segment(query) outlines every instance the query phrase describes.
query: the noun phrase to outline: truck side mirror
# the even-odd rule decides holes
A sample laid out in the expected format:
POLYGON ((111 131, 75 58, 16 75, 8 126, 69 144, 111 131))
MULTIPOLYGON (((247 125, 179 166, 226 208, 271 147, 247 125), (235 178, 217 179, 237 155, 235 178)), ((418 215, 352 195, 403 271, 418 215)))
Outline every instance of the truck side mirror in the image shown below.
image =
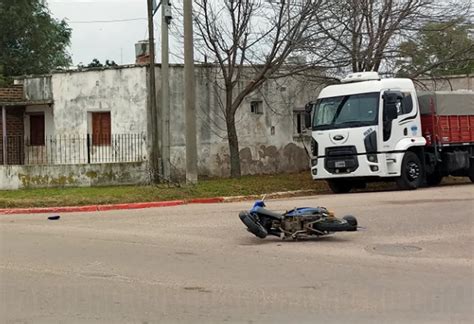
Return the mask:
POLYGON ((312 124, 311 126, 311 113, 306 112, 304 113, 305 123, 305 128, 311 128, 312 124))
POLYGON ((398 116, 398 109, 397 105, 400 103, 403 98, 400 92, 385 92, 383 96, 384 103, 383 110, 383 120, 386 121, 391 121, 397 118, 398 116))
POLYGON ((305 121, 305 127, 307 128, 311 128, 311 113, 313 108, 313 104, 314 103, 310 102, 305 105, 305 111, 304 115, 305 121))

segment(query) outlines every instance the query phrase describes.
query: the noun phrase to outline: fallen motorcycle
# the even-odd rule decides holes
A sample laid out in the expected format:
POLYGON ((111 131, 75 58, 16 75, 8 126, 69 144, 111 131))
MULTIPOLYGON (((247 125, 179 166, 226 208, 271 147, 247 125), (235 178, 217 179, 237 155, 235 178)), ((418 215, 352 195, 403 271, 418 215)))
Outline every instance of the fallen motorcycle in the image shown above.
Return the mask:
POLYGON ((314 208, 308 207, 295 208, 282 214, 267 209, 263 199, 257 200, 249 211, 243 211, 239 213, 239 217, 246 226, 249 232, 262 239, 269 235, 277 236, 283 239, 291 238, 296 239, 327 235, 335 232, 350 231, 357 231, 358 226, 357 219, 353 216, 348 215, 340 219, 335 217, 334 213, 323 207, 318 207, 314 208))

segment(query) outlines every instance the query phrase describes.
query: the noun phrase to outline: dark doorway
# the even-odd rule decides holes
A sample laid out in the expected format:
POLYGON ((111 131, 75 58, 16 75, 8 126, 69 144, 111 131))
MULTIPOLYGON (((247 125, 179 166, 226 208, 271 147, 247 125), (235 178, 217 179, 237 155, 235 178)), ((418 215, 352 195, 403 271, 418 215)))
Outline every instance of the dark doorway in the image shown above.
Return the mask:
POLYGON ((45 123, 44 114, 40 114, 42 115, 30 115, 30 144, 33 146, 44 146, 45 144, 45 123))

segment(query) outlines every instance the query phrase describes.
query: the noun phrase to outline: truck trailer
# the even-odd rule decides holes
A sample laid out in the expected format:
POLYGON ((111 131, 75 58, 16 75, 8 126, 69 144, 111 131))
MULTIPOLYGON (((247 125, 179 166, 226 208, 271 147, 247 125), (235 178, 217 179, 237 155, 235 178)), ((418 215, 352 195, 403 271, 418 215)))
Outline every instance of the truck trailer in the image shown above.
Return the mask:
POLYGON ((325 87, 319 95, 317 100, 306 105, 307 119, 307 127, 312 127, 311 154, 311 173, 314 180, 326 180, 333 193, 345 193, 355 188, 364 188, 368 182, 394 180, 400 189, 415 189, 423 185, 438 185, 444 176, 468 176, 474 183, 474 91, 417 92, 411 79, 395 78, 381 79, 376 72, 351 73, 338 84, 325 87))

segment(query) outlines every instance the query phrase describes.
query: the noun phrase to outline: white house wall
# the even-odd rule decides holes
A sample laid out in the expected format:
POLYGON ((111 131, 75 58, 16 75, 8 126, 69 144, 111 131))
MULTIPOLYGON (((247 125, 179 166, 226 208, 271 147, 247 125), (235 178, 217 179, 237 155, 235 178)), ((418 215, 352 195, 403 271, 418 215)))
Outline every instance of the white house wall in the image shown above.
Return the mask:
MULTIPOLYGON (((91 112, 111 112, 111 131, 116 141, 112 140, 112 146, 91 147, 91 163, 112 162, 119 161, 123 162, 142 151, 146 156, 146 146, 145 141, 141 141, 140 148, 130 144, 129 134, 146 134, 147 128, 147 90, 146 69, 142 67, 127 67, 129 68, 108 69, 55 73, 52 77, 52 88, 54 104, 54 116, 55 132, 57 136, 77 136, 81 137, 92 133, 91 112)), ((86 151, 86 141, 82 141, 81 147, 74 146, 76 151, 86 151)), ((74 163, 78 159, 71 159, 74 163)), ((73 156, 75 152, 69 152, 73 156)))
MULTIPOLYGON (((304 136, 298 136, 295 132, 293 113, 294 108, 302 108, 308 101, 317 98, 321 84, 288 77, 287 78, 267 81, 262 88, 249 95, 243 102, 236 115, 242 173, 247 174, 299 171, 308 168, 309 158, 306 150, 309 146, 309 133, 304 136), (255 114, 250 111, 251 101, 261 101, 262 114, 255 114)), ((91 112, 111 112, 111 134, 145 134, 148 138, 152 137, 147 132, 147 67, 136 66, 82 71, 75 71, 54 73, 51 78, 51 86, 53 98, 53 114, 54 128, 54 135, 61 139, 76 136, 80 137, 92 133, 91 112)), ((198 157, 198 171, 200 176, 230 176, 230 168, 227 137, 222 104, 225 100, 221 78, 214 67, 196 66, 196 110, 198 157)), ((185 121, 184 98, 184 66, 173 64, 170 68, 170 114, 171 170, 174 175, 183 176, 185 172, 185 121)), ((75 140, 72 148, 64 147, 58 142, 56 146, 62 147, 62 152, 57 156, 68 155, 68 159, 54 161, 58 164, 80 164, 84 163, 121 162, 113 160, 125 149, 113 143, 111 146, 90 147, 90 161, 86 161, 84 153, 87 149, 85 139, 75 140)), ((158 65, 155 70, 157 82, 157 108, 161 109, 161 70, 158 65)), ((143 137, 139 148, 132 148, 132 154, 141 153, 144 159, 148 158, 146 141, 143 137)), ((237 87, 235 94, 248 82, 244 79, 237 87)), ((131 152, 128 146, 125 151, 131 152)))
MULTIPOLYGON (((290 78, 267 82, 260 91, 250 94, 244 101, 236 116, 242 173, 247 174, 286 172, 303 170, 309 168, 309 158, 304 145, 309 149, 309 136, 302 137, 294 135, 293 114, 293 108, 302 107, 310 100, 316 98, 320 89, 320 85, 290 78), (254 100, 261 100, 263 104, 263 114, 258 115, 250 112, 250 103, 254 100)), ((198 169, 200 175, 211 176, 230 176, 230 163, 228 151, 228 144, 222 105, 224 101, 224 92, 214 84, 215 78, 214 73, 210 68, 196 67, 195 71, 196 79, 196 109, 198 156, 198 169)), ((171 158, 172 170, 175 174, 183 176, 185 168, 185 150, 184 71, 181 66, 176 66, 170 69, 171 151, 171 158)), ((160 96, 160 86, 156 92, 160 96)), ((157 79, 160 74, 157 68, 157 79)))

